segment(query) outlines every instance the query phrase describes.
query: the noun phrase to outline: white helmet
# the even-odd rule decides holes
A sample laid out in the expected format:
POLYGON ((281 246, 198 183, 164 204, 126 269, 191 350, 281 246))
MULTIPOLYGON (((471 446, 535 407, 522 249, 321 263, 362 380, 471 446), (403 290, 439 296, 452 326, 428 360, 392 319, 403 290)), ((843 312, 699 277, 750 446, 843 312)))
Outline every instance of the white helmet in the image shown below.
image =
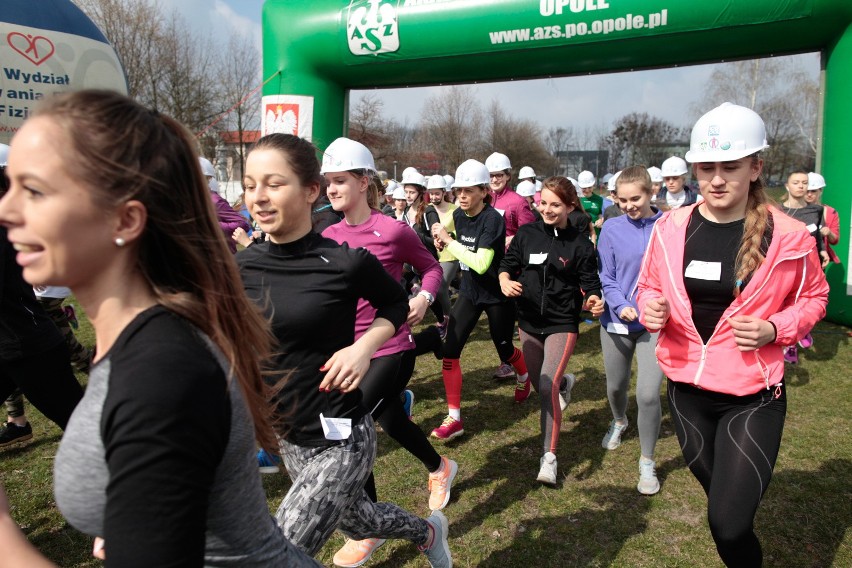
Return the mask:
POLYGON ((527 180, 523 180, 517 185, 516 190, 517 194, 523 197, 530 197, 535 195, 536 191, 536 187, 534 183, 527 180))
POLYGON ((385 195, 392 195, 396 189, 399 186, 396 181, 391 179, 390 181, 389 179, 385 188, 385 195))
POLYGON ((452 187, 454 180, 453 176, 447 174, 443 176, 445 183, 446 191, 452 191, 452 187))
POLYGON ((205 177, 211 177, 215 178, 216 176, 215 170, 213 164, 207 159, 199 156, 199 160, 201 167, 202 172, 205 177))
POLYGON ((664 161, 662 164, 661 170, 663 177, 672 177, 686 175, 688 171, 686 160, 676 156, 672 156, 664 161))
POLYGON ((395 200, 406 200, 406 195, 403 187, 398 185, 397 186, 393 192, 392 198, 395 200))
POLYGON ((417 185, 426 188, 426 178, 421 174, 414 168, 405 168, 407 169, 403 172, 403 176, 401 182, 402 185, 417 185))
POLYGON ((652 183, 661 183, 664 181, 662 171, 661 169, 656 167, 657 166, 653 166, 646 169, 650 177, 652 183))
POLYGON ((808 190, 816 190, 824 188, 826 184, 824 177, 820 174, 813 172, 808 172, 808 190))
POLYGON ((584 189, 587 188, 592 187, 596 184, 596 179, 594 175, 591 171, 586 170, 581 172, 578 177, 578 183, 579 187, 584 189))
POLYGON ((429 176, 426 186, 427 190, 438 189, 442 190, 442 191, 446 189, 446 183, 442 175, 436 175, 429 176))
POLYGON ((606 173, 601 179, 601 183, 604 184, 608 183, 609 181, 613 176, 613 174, 611 173, 606 173))
POLYGON ((376 171, 374 159, 372 154, 368 148, 359 142, 344 137, 340 137, 333 141, 327 148, 323 154, 322 161, 321 174, 336 172, 341 172, 364 169, 372 172, 376 171))
MULTIPOLYGON (((751 109, 726 102, 700 117, 691 131, 690 148, 685 157, 690 163, 734 161, 770 147, 767 142, 764 121, 751 109)), ((663 169, 665 175, 665 166, 664 162, 663 169)))
POLYGON ((0 167, 6 167, 8 162, 8 156, 10 147, 6 144, 0 143, 0 167))
POLYGON ((607 187, 609 192, 615 192, 617 188, 616 184, 617 180, 621 173, 619 170, 618 172, 611 176, 607 183, 607 187))
POLYGON ((518 175, 519 179, 526 179, 535 178, 536 175, 532 167, 528 166, 523 166, 518 175))
POLYGON ((494 152, 485 160, 485 165, 489 172, 492 173, 500 172, 511 169, 511 165, 509 159, 506 155, 500 153, 494 152))
POLYGON ((575 191, 577 195, 582 197, 583 195, 582 189, 580 188, 578 180, 574 178, 568 177, 567 179, 571 182, 575 189, 575 191))
POLYGON ((482 163, 472 159, 468 159, 457 168, 455 179, 452 186, 455 188, 476 186, 481 185, 487 185, 491 182, 488 168, 482 163))

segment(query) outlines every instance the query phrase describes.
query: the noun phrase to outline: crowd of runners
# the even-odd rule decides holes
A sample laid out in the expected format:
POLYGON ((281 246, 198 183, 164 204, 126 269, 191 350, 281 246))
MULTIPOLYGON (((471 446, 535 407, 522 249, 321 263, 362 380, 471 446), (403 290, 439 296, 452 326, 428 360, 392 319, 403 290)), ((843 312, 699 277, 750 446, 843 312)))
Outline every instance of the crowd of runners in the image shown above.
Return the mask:
MULTIPOLYGON (((55 462, 56 504, 72 526, 95 538, 94 555, 115 566, 317 566, 314 557, 337 529, 347 540, 332 561, 343 568, 363 565, 388 538, 409 540, 434 568, 453 566, 447 515, 457 474, 469 467, 445 442, 465 435, 465 424, 485 419, 474 404, 461 416, 465 344, 484 313, 496 354, 494 376, 514 379, 514 404, 539 403, 541 439, 538 483, 557 485, 560 430, 576 379, 571 362, 582 321, 598 318, 611 421, 601 425, 603 449, 616 450, 629 423, 627 413, 633 357, 637 362, 638 493, 651 496, 662 490, 655 469, 663 384, 684 460, 707 494, 707 516, 718 553, 726 566, 761 566, 762 552, 752 524, 773 472, 786 414, 785 366, 813 342, 809 332, 825 313, 828 291, 823 271, 839 238, 839 216, 820 199, 827 182, 817 173, 793 170, 786 181, 786 199, 776 205, 764 191, 762 153, 768 146, 764 122, 752 110, 725 102, 696 121, 685 157, 672 156, 658 166, 632 165, 612 175, 539 176, 527 165, 516 172, 508 156, 495 151, 482 162, 469 158, 448 175, 428 175, 407 167, 400 180, 380 180, 370 148, 343 137, 322 148, 289 134, 268 134, 255 143, 246 157, 241 201, 233 208, 215 193, 215 169, 195 152, 195 141, 179 123, 117 94, 85 90, 44 101, 0 156, 5 173, 0 211, 0 398, 10 397, 0 447, 32 438, 21 394, 65 431, 55 462), (424 519, 378 497, 374 479, 377 425, 424 465, 430 515, 424 519), (441 358, 447 416, 428 433, 410 419, 416 392, 408 386, 420 356, 441 358), (76 342, 61 300, 72 292, 96 330, 94 354, 76 342), (278 472, 280 463, 293 482, 273 517, 269 515, 259 471, 278 472), (71 369, 90 375, 84 393, 71 369)), ((0 486, 0 549, 34 567, 50 564, 18 531, 0 486)))

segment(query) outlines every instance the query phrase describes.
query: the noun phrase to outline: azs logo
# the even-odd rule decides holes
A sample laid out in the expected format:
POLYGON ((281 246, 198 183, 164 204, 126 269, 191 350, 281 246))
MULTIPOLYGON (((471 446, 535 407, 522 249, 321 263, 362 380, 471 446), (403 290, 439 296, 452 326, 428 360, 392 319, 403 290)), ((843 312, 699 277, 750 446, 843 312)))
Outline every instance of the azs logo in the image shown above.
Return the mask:
POLYGON ((347 23, 347 34, 349 50, 354 55, 369 55, 393 52, 399 50, 399 37, 396 2, 385 0, 351 0, 349 8, 349 15, 347 23))

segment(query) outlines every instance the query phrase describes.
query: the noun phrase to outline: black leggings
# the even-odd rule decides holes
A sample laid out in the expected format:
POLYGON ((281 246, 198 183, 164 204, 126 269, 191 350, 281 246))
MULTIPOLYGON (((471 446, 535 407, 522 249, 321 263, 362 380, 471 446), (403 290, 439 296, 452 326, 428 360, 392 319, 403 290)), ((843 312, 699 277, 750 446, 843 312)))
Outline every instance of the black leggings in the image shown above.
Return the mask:
MULTIPOLYGON (((399 396, 406 387, 413 373, 416 356, 414 350, 408 350, 403 352, 375 358, 371 362, 369 369, 359 385, 362 395, 362 403, 380 423, 384 431, 424 464, 429 472, 435 472, 441 465, 441 457, 435 450, 422 430, 407 416, 399 396)), ((373 502, 377 502, 377 495, 372 472, 364 488, 373 502)))
POLYGON ((5 400, 18 387, 29 401, 45 416, 64 430, 73 411, 83 394, 82 388, 77 381, 70 364, 70 359, 65 342, 60 342, 56 346, 41 353, 18 359, 10 360, 0 359, 0 400, 5 400))
POLYGON ((770 482, 780 445, 786 412, 786 392, 783 384, 748 396, 736 396, 706 391, 690 385, 669 380, 667 387, 669 403, 679 442, 688 467, 701 484, 708 498, 708 521, 719 555, 727 567, 759 567, 762 563, 762 549, 752 527, 758 505, 770 482))
POLYGON ((445 359, 459 359, 466 342, 484 310, 488 319, 490 335, 500 358, 502 362, 507 362, 514 352, 515 347, 512 342, 516 315, 515 303, 511 301, 486 305, 477 305, 464 295, 460 295, 453 306, 447 332, 443 353, 445 359))

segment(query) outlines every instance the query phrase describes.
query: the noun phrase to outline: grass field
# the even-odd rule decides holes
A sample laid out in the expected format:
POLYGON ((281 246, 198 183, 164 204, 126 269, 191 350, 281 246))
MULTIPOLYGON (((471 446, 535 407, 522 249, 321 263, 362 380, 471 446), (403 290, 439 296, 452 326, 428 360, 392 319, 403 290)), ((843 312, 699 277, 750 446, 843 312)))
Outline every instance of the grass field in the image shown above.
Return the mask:
MULTIPOLYGON (((560 437, 558 487, 549 489, 535 482, 540 454, 538 403, 533 397, 521 406, 512 403, 512 381, 496 381, 490 377, 498 361, 483 319, 461 358, 465 376, 463 408, 466 435, 437 449, 459 462, 459 472, 446 513, 450 521, 450 542, 456 566, 517 567, 643 566, 721 567, 704 518, 706 504, 702 490, 684 465, 663 396, 663 425, 656 456, 662 488, 658 495, 644 498, 637 491, 639 449, 634 402, 627 411, 631 422, 620 448, 609 452, 599 446, 611 416, 606 397, 597 324, 583 324, 579 344, 568 369, 579 377, 560 437)), ((756 530, 763 544, 766 566, 799 567, 852 567, 852 455, 850 385, 852 354, 848 328, 822 322, 815 330, 815 347, 801 354, 801 365, 787 368, 788 416, 775 476, 756 518, 756 530)), ((52 497, 52 462, 61 433, 56 428, 29 407, 36 438, 27 445, 0 450, 0 472, 13 506, 13 515, 31 541, 62 567, 99 566, 90 556, 91 541, 68 526, 58 513, 52 497)), ((428 515, 425 469, 412 457, 381 433, 376 472, 380 499, 393 501, 420 515, 428 515)), ((412 385, 417 397, 413 418, 426 432, 438 425, 446 412, 439 362, 430 355, 419 358, 412 385)), ((389 542, 375 554, 369 566, 388 568, 428 565, 409 542, 389 542)), ((273 511, 289 487, 285 474, 263 477, 273 511)), ((344 539, 337 533, 321 552, 319 559, 327 565, 344 539)), ((92 344, 91 330, 83 320, 80 335, 85 343, 92 344)))

